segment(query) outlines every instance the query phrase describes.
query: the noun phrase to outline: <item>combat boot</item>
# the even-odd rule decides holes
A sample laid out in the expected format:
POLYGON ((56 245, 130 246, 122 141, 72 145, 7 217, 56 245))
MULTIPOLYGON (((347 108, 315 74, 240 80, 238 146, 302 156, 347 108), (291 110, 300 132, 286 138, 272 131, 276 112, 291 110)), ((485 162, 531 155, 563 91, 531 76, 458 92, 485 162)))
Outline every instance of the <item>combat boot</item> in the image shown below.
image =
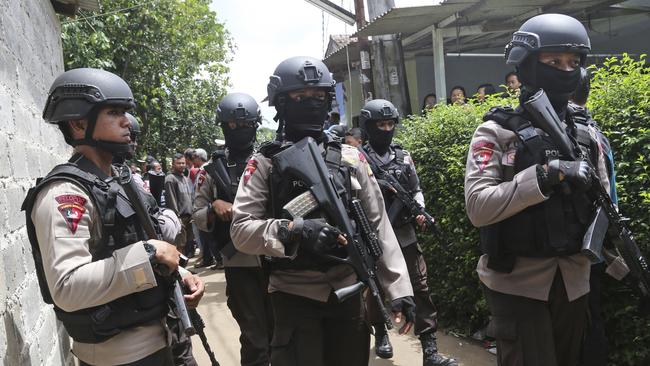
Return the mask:
POLYGON ((448 358, 439 354, 438 352, 436 340, 434 332, 428 332, 420 335, 420 340, 422 345, 423 357, 423 366, 458 366, 457 361, 451 358, 448 358))
POLYGON ((374 330, 375 342, 375 352, 377 356, 383 359, 389 359, 393 357, 393 348, 386 330, 385 326, 382 324, 373 326, 374 330))

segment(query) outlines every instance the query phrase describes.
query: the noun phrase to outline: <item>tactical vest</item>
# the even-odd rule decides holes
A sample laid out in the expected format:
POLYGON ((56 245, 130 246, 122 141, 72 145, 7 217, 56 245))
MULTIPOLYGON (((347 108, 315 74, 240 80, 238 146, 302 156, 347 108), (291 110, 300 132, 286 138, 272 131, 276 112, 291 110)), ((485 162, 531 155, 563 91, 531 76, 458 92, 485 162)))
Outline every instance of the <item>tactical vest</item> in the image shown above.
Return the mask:
POLYGON ((83 188, 89 196, 94 208, 98 211, 99 222, 93 223, 101 227, 101 238, 88 248, 92 256, 92 262, 111 257, 114 251, 140 240, 144 240, 145 236, 134 211, 121 186, 112 178, 103 180, 91 172, 97 168, 84 158, 78 159, 74 156, 68 163, 56 166, 45 178, 39 178, 35 187, 30 189, 22 207, 26 212, 26 224, 41 293, 44 301, 49 304, 53 304, 56 316, 62 322, 70 336, 76 341, 84 343, 100 343, 114 336, 123 330, 162 319, 168 311, 167 300, 172 289, 168 280, 156 275, 157 286, 147 290, 127 295, 102 305, 71 312, 67 312, 61 309, 54 303, 46 281, 42 258, 36 235, 35 227, 31 217, 33 206, 39 192, 50 183, 57 181, 63 181, 72 183, 83 188))
MULTIPOLYGON (((270 212, 274 218, 291 219, 283 210, 284 205, 310 188, 303 181, 290 177, 280 175, 273 166, 270 175, 270 212)), ((325 142, 325 152, 323 156, 327 167, 333 178, 334 185, 346 208, 346 210, 351 199, 351 181, 350 168, 341 164, 341 142, 330 140, 325 142)), ((299 249, 296 257, 292 259, 274 257, 269 259, 271 270, 283 270, 287 269, 296 270, 311 270, 326 271, 330 268, 341 263, 303 251, 299 249)), ((273 143, 261 147, 260 152, 266 157, 272 160, 275 155, 291 145, 283 146, 273 143)), ((322 210, 316 210, 303 218, 307 219, 326 218, 322 210)), ((328 254, 344 258, 348 255, 344 248, 340 248, 328 254)))
MULTIPOLYGON (((233 203, 236 195, 240 179, 246 167, 247 159, 238 162, 230 160, 226 155, 225 150, 218 150, 213 154, 211 163, 204 166, 205 171, 210 175, 216 187, 217 197, 215 198, 228 202, 233 203)), ((217 249, 228 258, 232 257, 237 251, 232 242, 230 235, 230 228, 231 222, 226 222, 216 219, 212 233, 215 240, 217 249)))
MULTIPOLYGON (((575 191, 567 181, 553 188, 554 191, 546 201, 529 207, 507 219, 480 229, 481 248, 484 253, 489 255, 488 267, 496 271, 508 273, 513 270, 516 256, 529 257, 546 257, 567 256, 580 252, 583 238, 594 212, 594 203, 585 192, 575 191)), ((484 116, 484 121, 493 120, 503 127, 516 133, 519 139, 519 143, 516 149, 514 166, 511 174, 504 170, 504 181, 511 181, 514 175, 535 164, 545 164, 554 159, 571 160, 561 154, 560 150, 551 137, 537 130, 521 111, 515 111, 511 109, 494 108, 484 116)), ((598 166, 598 145, 591 137, 586 124, 574 123, 568 116, 567 132, 582 150, 583 155, 589 158, 593 166, 598 166)))
MULTIPOLYGON (((395 177, 398 181, 405 189, 409 189, 410 180, 413 173, 411 165, 404 162, 404 152, 400 145, 392 144, 390 148, 394 151, 395 156, 392 160, 385 164, 380 165, 380 168, 395 177)), ((413 218, 410 212, 397 198, 394 192, 380 185, 384 199, 386 211, 391 218, 397 218, 393 223, 393 227, 398 228, 408 224, 413 224, 413 218), (398 212, 392 212, 397 208, 398 212)), ((368 163, 381 162, 375 151, 370 147, 364 144, 363 148, 367 155, 375 157, 368 163)))

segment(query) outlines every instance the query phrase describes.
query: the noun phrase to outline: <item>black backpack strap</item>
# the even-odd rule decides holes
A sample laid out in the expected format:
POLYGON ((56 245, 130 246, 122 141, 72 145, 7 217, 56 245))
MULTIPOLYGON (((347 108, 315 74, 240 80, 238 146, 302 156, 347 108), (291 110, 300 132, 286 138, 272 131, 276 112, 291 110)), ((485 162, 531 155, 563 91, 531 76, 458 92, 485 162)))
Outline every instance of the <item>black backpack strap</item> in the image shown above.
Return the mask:
POLYGON ((484 115, 483 120, 486 121, 492 120, 499 124, 502 127, 515 133, 523 144, 527 148, 531 151, 536 151, 540 149, 543 141, 539 133, 529 120, 524 117, 522 111, 513 109, 509 107, 493 107, 484 115))
POLYGON ((398 164, 403 165, 404 163, 404 157, 405 155, 403 150, 401 146, 396 144, 392 145, 393 148, 395 153, 395 159, 398 164))

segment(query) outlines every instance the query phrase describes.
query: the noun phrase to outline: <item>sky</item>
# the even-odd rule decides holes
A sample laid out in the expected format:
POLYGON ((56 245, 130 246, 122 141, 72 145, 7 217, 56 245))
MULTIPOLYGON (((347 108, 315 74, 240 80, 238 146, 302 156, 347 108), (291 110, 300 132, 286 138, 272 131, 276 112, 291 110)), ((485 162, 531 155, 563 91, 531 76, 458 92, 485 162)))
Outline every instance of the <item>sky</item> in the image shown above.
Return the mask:
MULTIPOLYGON (((212 0, 211 9, 217 13, 217 18, 224 23, 236 46, 230 66, 230 87, 228 92, 243 92, 251 95, 261 104, 264 121, 263 126, 275 127, 273 120, 276 111, 265 102, 260 103, 266 96, 266 85, 276 66, 285 59, 295 56, 309 56, 322 59, 331 34, 353 34, 357 25, 348 25, 342 21, 325 13, 324 18, 321 10, 304 0, 212 0), (325 40, 323 45, 323 34, 325 34, 325 40)), ((396 7, 431 5, 437 1, 431 0, 394 0, 396 7)), ((354 13, 354 0, 332 0, 337 4, 354 13)))

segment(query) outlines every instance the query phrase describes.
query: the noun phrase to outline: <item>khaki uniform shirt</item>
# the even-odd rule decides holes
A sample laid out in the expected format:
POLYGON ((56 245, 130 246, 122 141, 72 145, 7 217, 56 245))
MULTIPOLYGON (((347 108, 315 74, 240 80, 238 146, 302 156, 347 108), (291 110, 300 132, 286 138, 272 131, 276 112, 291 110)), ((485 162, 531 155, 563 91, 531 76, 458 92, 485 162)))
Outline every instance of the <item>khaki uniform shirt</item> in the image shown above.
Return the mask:
MULTIPOLYGON (((216 200, 218 196, 217 188, 212 177, 202 168, 198 174, 197 179, 197 187, 193 213, 193 219, 199 230, 206 232, 211 232, 213 228, 214 222, 210 224, 208 218, 213 210, 212 206, 212 202, 216 200)), ((246 254, 239 251, 230 258, 223 256, 223 264, 227 267, 257 267, 261 266, 260 258, 256 255, 246 254)), ((217 217, 215 220, 219 220, 217 217)))
MULTIPOLYGON (((96 306, 107 303, 118 298, 154 287, 157 283, 142 242, 138 242, 115 251, 111 257, 93 262, 89 247, 99 240, 101 236, 98 214, 85 190, 78 186, 69 182, 54 181, 42 189, 35 201, 32 216, 41 253, 47 283, 54 302, 60 308, 69 312, 96 306), (75 205, 74 210, 63 211, 64 205, 75 205)), ((168 345, 166 328, 162 320, 158 323, 128 329, 101 343, 93 344, 73 342, 73 353, 84 362, 95 365, 113 365, 134 362, 168 345)))
MULTIPOLYGON (((480 125, 475 132, 471 142, 466 164, 465 183, 465 196, 467 213, 474 226, 480 227, 499 222, 516 214, 528 207, 544 201, 549 198, 542 193, 538 185, 535 165, 529 167, 513 176, 515 155, 519 140, 515 133, 502 127, 494 121, 487 121, 480 125)), ((569 256, 542 258, 517 257, 513 271, 509 273, 497 272, 487 267, 487 255, 481 256, 477 266, 477 272, 482 283, 494 291, 546 301, 556 272, 558 268, 561 272, 569 300, 573 301, 589 292, 590 260, 581 253, 569 256)), ((598 170, 603 186, 609 187, 603 154, 600 150, 598 160, 598 170)), ((595 131, 592 131, 592 138, 596 139, 595 131)), ((544 132, 538 129, 538 134, 544 132)))
MULTIPOLYGON (((237 249, 246 253, 276 257, 292 257, 296 253, 288 253, 278 238, 278 228, 283 220, 270 217, 269 212, 270 202, 269 181, 272 164, 271 160, 259 153, 254 155, 249 162, 239 186, 233 209, 233 222, 231 228, 231 236, 237 249)), ((378 279, 390 300, 406 296, 412 296, 413 292, 403 256, 385 211, 384 202, 378 185, 367 163, 358 150, 348 145, 343 145, 341 163, 351 167, 352 185, 355 194, 359 198, 372 226, 377 230, 379 241, 383 248, 383 254, 378 264, 378 279)), ((357 283, 356 275, 350 265, 337 265, 325 272, 306 270, 276 270, 271 273, 269 291, 280 291, 320 301, 326 302, 332 291, 357 283)))

